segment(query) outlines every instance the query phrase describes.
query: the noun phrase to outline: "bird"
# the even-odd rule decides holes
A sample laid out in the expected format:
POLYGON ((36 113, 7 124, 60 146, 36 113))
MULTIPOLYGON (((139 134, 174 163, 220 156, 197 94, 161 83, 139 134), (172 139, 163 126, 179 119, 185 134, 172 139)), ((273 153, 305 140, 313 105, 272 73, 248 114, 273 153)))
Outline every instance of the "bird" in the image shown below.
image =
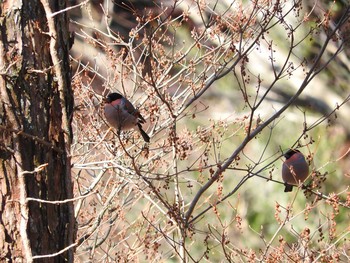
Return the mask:
POLYGON ((123 130, 138 129, 145 142, 149 142, 150 138, 146 132, 142 129, 142 125, 146 122, 140 113, 132 104, 132 103, 119 93, 110 93, 105 99, 104 112, 107 122, 118 131, 118 135, 122 129, 123 130))
POLYGON ((285 188, 284 192, 291 192, 293 188, 293 185, 297 185, 301 182, 305 182, 304 181, 308 176, 309 172, 309 168, 308 164, 305 159, 304 155, 298 150, 294 149, 289 149, 283 156, 287 159, 283 162, 282 169, 282 178, 285 184, 285 188))

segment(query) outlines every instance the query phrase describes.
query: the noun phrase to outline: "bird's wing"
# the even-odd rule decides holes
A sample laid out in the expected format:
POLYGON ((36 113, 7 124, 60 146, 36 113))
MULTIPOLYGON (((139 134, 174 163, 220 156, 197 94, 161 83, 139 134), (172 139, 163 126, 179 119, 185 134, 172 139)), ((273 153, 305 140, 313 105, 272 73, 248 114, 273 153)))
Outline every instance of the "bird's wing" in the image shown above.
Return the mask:
POLYGON ((124 98, 123 101, 126 111, 130 114, 138 118, 140 123, 144 123, 146 122, 145 120, 137 109, 136 110, 134 106, 133 106, 131 102, 124 98))
POLYGON ((122 101, 124 105, 126 111, 131 114, 134 115, 136 110, 129 100, 128 100, 124 98, 123 97, 122 101))

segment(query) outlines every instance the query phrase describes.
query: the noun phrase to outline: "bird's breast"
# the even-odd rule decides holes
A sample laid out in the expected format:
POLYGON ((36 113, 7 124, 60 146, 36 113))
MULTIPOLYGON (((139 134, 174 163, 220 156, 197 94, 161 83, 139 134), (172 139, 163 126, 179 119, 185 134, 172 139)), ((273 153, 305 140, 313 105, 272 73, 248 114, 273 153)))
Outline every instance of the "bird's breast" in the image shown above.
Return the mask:
POLYGON ((298 185, 298 181, 299 181, 303 182, 307 177, 309 172, 309 168, 304 156, 295 154, 292 156, 283 163, 282 170, 282 176, 284 181, 290 184, 298 185))
POLYGON ((106 104, 104 108, 104 111, 106 119, 111 126, 118 130, 128 130, 134 128, 137 124, 137 118, 125 110, 118 104, 114 105, 110 104, 106 104))

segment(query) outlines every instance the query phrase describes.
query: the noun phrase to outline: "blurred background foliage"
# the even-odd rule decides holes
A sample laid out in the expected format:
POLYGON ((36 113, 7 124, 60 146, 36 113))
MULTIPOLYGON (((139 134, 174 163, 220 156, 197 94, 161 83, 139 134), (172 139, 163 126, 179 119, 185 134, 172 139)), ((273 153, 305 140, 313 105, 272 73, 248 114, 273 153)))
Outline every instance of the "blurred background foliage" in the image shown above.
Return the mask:
MULTIPOLYGON (((264 167, 288 148, 299 146, 311 164, 311 168, 325 176, 320 189, 323 194, 340 193, 342 200, 346 200, 348 191, 350 168, 348 149, 350 145, 350 108, 347 102, 332 114, 328 114, 349 97, 349 46, 347 37, 343 37, 344 49, 310 84, 291 107, 286 110, 275 122, 261 132, 242 152, 239 159, 224 174, 218 185, 222 185, 222 194, 219 187, 210 189, 201 197, 205 201, 198 211, 205 209, 204 204, 213 204, 221 197, 229 193, 247 173, 245 169, 253 166, 264 167), (323 122, 304 133, 304 129, 325 118, 323 122)), ((305 246, 317 251, 336 240, 348 229, 349 209, 341 207, 333 219, 336 224, 335 235, 323 236, 332 232, 333 221, 329 219, 335 208, 323 202, 315 202, 316 197, 305 194, 295 188, 291 194, 283 193, 284 186, 266 178, 280 181, 282 157, 260 173, 264 178, 253 176, 233 195, 215 208, 215 213, 207 213, 196 223, 189 243, 191 252, 197 260, 209 247, 208 262, 220 262, 223 258, 221 233, 225 232, 230 244, 226 247, 244 261, 252 254, 258 254, 272 244, 276 250, 283 240, 290 243, 290 248, 304 238, 302 234, 310 230, 310 240, 305 246), (290 222, 279 232, 278 218, 284 218, 287 207, 292 207, 290 222), (308 213, 308 207, 313 207, 308 213)), ((75 34, 75 41, 72 51, 73 71, 80 73, 79 85, 92 90, 97 94, 104 95, 106 87, 123 92, 121 87, 106 85, 120 81, 113 71, 113 53, 121 54, 123 47, 107 37, 107 28, 127 43, 132 36, 133 29, 139 25, 140 20, 149 16, 162 18, 168 15, 162 10, 171 10, 174 1, 101 1, 89 1, 80 8, 71 9, 71 27, 75 34)), ((190 147, 190 154, 179 163, 179 170, 186 168, 200 156, 212 166, 224 161, 243 140, 250 110, 240 91, 244 81, 237 65, 237 70, 216 81, 213 85, 196 103, 199 110, 194 118, 186 117, 177 122, 179 137, 184 134, 183 145, 190 147), (205 151, 206 143, 190 143, 185 135, 191 134, 198 139, 198 129, 203 129, 212 136, 213 143, 205 151)), ((300 17, 291 15, 287 17, 289 25, 296 25, 302 19, 307 22, 295 29, 295 37, 303 40, 290 56, 295 66, 304 61, 301 66, 304 70, 297 70, 277 83, 277 87, 270 92, 255 114, 255 123, 263 122, 290 99, 303 81, 309 65, 306 61, 312 62, 318 54, 325 40, 326 29, 316 29, 309 35, 309 30, 328 19, 330 29, 336 23, 348 4, 344 1, 304 1, 301 9, 294 12, 301 12, 300 17)), ((265 41, 271 40, 273 52, 258 43, 249 55, 245 76, 247 92, 253 100, 256 93, 263 94, 273 80, 274 75, 270 59, 273 55, 276 70, 280 67, 289 51, 290 38, 282 24, 270 29, 265 41)), ((169 27, 169 36, 176 36, 165 47, 166 52, 190 46, 193 42, 193 31, 204 29, 202 19, 191 12, 187 5, 197 4, 192 1, 181 1, 171 17, 176 17, 188 12, 188 17, 177 27, 169 27)), ((240 16, 252 1, 198 1, 206 5, 204 21, 208 21, 221 12, 230 12, 233 18, 240 16)), ((181 176, 180 184, 186 200, 191 200, 202 184, 206 182, 208 175, 195 170, 181 176)), ((131 210, 125 210, 125 219, 129 222, 137 220, 149 201, 140 197, 131 210)), ((159 254, 154 260, 175 260, 173 251, 162 241, 159 254)), ((327 48, 323 63, 333 56, 339 42, 335 40, 327 48)), ((347 239, 340 239, 336 246, 343 244, 342 261, 349 255, 347 239)), ((151 72, 147 58, 143 58, 143 73, 151 72)), ((194 49, 189 53, 188 64, 191 57, 197 58, 200 51, 194 49)), ((343 36, 349 36, 348 23, 339 34, 343 36)), ((100 101, 88 92, 98 110, 100 101)), ((143 35, 136 38, 142 52, 143 35)), ((146 25, 150 28, 157 27, 157 19, 146 25)), ((215 47, 221 45, 219 41, 205 44, 215 47)), ((228 31, 223 25, 219 34, 225 35, 228 31)), ((204 69, 204 64, 194 69, 198 72, 204 69)), ((171 75, 182 69, 175 66, 171 75)), ((84 1, 71 1, 72 6, 84 1)), ((167 199, 174 198, 169 190, 167 199)), ((168 90, 175 92, 176 84, 168 90)), ((78 249, 82 258, 85 253, 78 249)), ((158 234, 152 229, 155 238, 158 234)))

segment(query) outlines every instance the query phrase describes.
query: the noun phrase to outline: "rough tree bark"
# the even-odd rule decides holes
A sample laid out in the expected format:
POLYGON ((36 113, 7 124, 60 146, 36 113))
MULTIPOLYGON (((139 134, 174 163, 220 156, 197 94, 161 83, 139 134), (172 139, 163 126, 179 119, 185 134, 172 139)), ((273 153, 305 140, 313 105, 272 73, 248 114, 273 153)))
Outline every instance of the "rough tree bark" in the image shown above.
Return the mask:
POLYGON ((0 3, 0 25, 0 134, 0 261, 30 262, 34 260, 38 262, 41 255, 52 255, 39 261, 46 262, 73 262, 75 223, 72 202, 51 203, 46 201, 57 201, 72 198, 71 163, 69 154, 72 136, 71 127, 71 119, 73 108, 73 96, 70 83, 71 77, 69 58, 69 41, 68 20, 66 11, 55 15, 49 14, 66 8, 66 0, 33 0, 29 1, 13 0, 0 3))

